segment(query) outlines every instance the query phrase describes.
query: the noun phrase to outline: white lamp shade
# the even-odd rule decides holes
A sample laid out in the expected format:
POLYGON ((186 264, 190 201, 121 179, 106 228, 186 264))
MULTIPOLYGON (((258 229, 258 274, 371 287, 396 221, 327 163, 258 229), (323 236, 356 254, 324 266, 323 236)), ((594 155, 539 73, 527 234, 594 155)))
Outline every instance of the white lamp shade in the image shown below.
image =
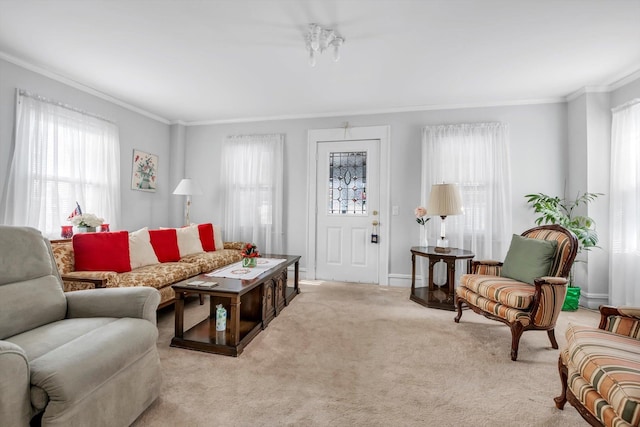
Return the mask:
POLYGON ((428 215, 441 216, 458 215, 463 213, 463 210, 461 196, 459 189, 456 184, 436 184, 432 186, 427 208, 428 215))
POLYGON ((190 196, 193 195, 202 195, 203 193, 200 187, 194 180, 188 178, 184 178, 180 182, 173 192, 174 195, 186 195, 190 196))

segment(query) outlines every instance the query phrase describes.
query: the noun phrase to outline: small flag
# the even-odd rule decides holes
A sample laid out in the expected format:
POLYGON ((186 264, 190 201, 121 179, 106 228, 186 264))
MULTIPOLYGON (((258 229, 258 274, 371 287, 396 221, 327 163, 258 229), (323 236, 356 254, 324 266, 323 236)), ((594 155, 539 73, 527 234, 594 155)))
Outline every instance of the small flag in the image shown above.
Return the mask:
POLYGON ((69 221, 74 217, 78 215, 82 215, 82 212, 79 204, 76 201, 76 207, 72 213, 68 216, 67 220, 69 221))

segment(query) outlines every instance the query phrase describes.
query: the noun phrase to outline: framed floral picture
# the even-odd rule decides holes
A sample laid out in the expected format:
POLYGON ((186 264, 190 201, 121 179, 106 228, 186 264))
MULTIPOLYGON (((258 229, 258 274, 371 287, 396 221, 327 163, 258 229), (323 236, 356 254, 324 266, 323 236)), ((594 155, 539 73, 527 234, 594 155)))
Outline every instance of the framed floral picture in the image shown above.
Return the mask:
POLYGON ((151 192, 155 192, 157 183, 158 156, 138 150, 134 149, 133 154, 132 185, 132 189, 137 190, 151 192))

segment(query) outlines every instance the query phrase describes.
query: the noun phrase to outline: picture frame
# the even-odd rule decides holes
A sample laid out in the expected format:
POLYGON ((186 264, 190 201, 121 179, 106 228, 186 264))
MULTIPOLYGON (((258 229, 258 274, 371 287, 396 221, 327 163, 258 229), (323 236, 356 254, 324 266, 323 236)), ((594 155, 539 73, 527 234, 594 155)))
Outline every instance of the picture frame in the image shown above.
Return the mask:
POLYGON ((149 192, 156 192, 157 183, 158 161, 158 156, 150 153, 135 149, 133 151, 132 174, 132 179, 131 188, 134 190, 149 192))

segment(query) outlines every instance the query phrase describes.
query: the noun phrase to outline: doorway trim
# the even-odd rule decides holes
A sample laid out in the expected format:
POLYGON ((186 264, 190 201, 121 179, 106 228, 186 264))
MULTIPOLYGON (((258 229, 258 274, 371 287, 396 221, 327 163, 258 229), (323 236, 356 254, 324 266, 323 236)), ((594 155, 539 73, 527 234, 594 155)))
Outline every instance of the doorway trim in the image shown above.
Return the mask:
POLYGON ((308 157, 307 180, 308 184, 307 201, 308 220, 307 225, 308 234, 307 239, 307 264, 306 279, 316 279, 316 235, 317 197, 317 152, 318 144, 322 142, 332 142, 358 140, 380 140, 379 180, 380 184, 379 228, 380 243, 378 265, 378 277, 379 285, 388 286, 390 222, 390 125, 382 126, 347 127, 330 129, 313 129, 308 131, 308 157))

